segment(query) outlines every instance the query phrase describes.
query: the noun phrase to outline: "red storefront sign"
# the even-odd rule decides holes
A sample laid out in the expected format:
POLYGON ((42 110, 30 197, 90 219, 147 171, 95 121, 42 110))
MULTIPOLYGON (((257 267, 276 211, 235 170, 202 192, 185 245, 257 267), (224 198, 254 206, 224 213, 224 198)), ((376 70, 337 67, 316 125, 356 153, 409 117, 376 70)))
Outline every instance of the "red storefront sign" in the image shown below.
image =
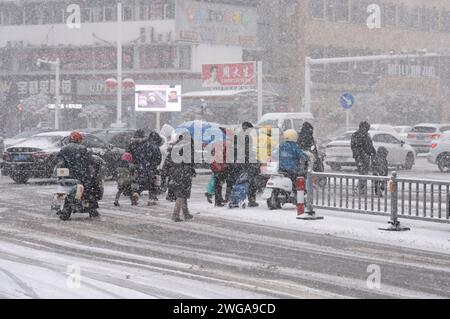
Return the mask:
POLYGON ((206 64, 202 66, 202 86, 207 88, 222 87, 247 86, 252 86, 256 85, 256 62, 243 62, 245 63, 221 64, 206 64))

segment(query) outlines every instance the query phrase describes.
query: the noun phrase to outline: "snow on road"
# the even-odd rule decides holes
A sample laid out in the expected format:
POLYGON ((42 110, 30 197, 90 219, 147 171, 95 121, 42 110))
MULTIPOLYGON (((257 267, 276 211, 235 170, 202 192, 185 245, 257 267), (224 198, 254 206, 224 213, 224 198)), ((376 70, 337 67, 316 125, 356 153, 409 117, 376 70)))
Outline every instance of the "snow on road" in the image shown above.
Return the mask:
POLYGON ((174 205, 161 197, 158 208, 145 207, 145 196, 136 209, 123 197, 121 208, 113 207, 112 202, 116 187, 114 182, 106 182, 105 197, 101 204, 102 220, 92 221, 82 216, 75 216, 71 222, 61 222, 48 208, 55 185, 32 182, 28 185, 15 185, 4 178, 0 179, 0 298, 265 298, 396 297, 438 298, 450 294, 450 241, 450 225, 413 220, 402 220, 403 224, 412 228, 411 232, 399 233, 382 232, 377 229, 386 225, 388 217, 319 210, 318 214, 326 218, 320 221, 297 221, 294 205, 279 211, 269 211, 264 202, 260 200, 260 207, 243 209, 216 208, 207 203, 203 194, 209 177, 201 175, 195 179, 192 198, 189 203, 194 219, 191 223, 173 223, 169 218, 174 205), (366 287, 366 267, 371 264, 381 265, 383 270, 383 290, 374 291, 366 287), (70 286, 78 268, 81 272, 81 287, 70 286))

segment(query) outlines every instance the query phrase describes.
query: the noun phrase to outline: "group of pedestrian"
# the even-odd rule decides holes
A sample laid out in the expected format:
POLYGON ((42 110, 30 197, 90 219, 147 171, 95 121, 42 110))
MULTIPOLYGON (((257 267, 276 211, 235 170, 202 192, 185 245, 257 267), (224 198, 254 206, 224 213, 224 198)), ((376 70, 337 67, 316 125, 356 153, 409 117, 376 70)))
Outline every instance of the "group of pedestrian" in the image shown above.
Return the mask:
MULTIPOLYGON (((163 164, 161 149, 164 139, 155 131, 146 134, 144 130, 137 130, 130 142, 127 151, 122 155, 117 171, 118 190, 114 202, 114 206, 120 206, 119 200, 122 194, 130 198, 132 205, 137 205, 142 193, 148 191, 148 206, 156 205, 161 186, 166 187, 168 192, 167 199, 175 202, 172 220, 176 222, 193 219, 188 207, 188 200, 191 196, 192 181, 196 174, 194 163, 194 142, 189 133, 180 134, 169 143, 168 153, 163 164)), ((247 194, 249 207, 257 207, 256 196, 257 189, 256 180, 260 172, 260 164, 254 157, 250 132, 255 127, 250 123, 245 121, 237 135, 233 134, 233 145, 230 142, 227 129, 221 128, 223 139, 214 146, 213 160, 210 166, 213 174, 205 194, 208 203, 214 203, 216 207, 223 207, 230 199, 233 187, 244 179, 248 186, 247 194), (227 149, 233 147, 233 161, 227 161, 227 149), (242 151, 237 147, 244 147, 243 158, 238 158, 242 151), (224 184, 226 184, 225 198, 223 194, 224 184), (245 142, 240 145, 239 140, 245 142)), ((319 156, 313 135, 313 126, 306 121, 298 134, 295 130, 288 130, 283 133, 283 139, 278 148, 279 162, 279 171, 289 176, 294 183, 297 177, 306 173, 303 163, 307 162, 314 163, 314 171, 318 169, 316 162, 319 156)), ((70 143, 59 153, 60 160, 87 188, 94 215, 98 215, 98 201, 103 196, 95 191, 100 189, 92 177, 91 168, 95 161, 82 144, 82 134, 73 131, 69 139, 70 143)), ((374 175, 387 176, 387 152, 383 147, 376 151, 369 134, 370 126, 369 122, 361 122, 358 130, 351 137, 351 147, 359 175, 367 175, 372 167, 374 175)), ((358 187, 360 193, 365 193, 367 186, 367 181, 361 181, 358 187)), ((382 194, 384 185, 376 183, 376 194, 382 194)))
POLYGON ((119 165, 117 177, 118 190, 116 196, 114 206, 120 206, 119 201, 121 195, 123 194, 131 199, 131 205, 138 205, 138 200, 144 191, 148 191, 149 197, 148 202, 148 206, 152 206, 157 205, 158 197, 161 189, 165 187, 168 189, 168 199, 174 201, 175 205, 172 220, 176 222, 191 220, 193 217, 189 212, 187 200, 191 197, 192 180, 195 176, 194 159, 194 144, 190 134, 180 134, 174 140, 169 143, 168 152, 163 164, 162 162, 163 157, 160 148, 163 143, 163 139, 158 133, 153 131, 146 135, 145 130, 137 130, 129 145, 127 152, 123 154, 119 165), (184 157, 185 149, 190 150, 190 154, 189 158, 184 157), (182 220, 180 213, 184 213, 182 220), (162 163, 162 169, 158 170, 162 163))
MULTIPOLYGON (((388 150, 382 147, 377 150, 375 148, 369 133, 371 126, 367 121, 360 122, 359 129, 351 136, 351 148, 357 169, 359 175, 368 175, 372 168, 373 175, 378 176, 388 176, 388 163, 387 158, 388 154, 388 150)), ((359 195, 363 195, 367 193, 367 180, 360 180, 357 191, 359 195)), ((375 182, 375 195, 382 196, 385 186, 383 182, 375 182)))
POLYGON ((158 166, 161 164, 162 158, 160 147, 163 141, 157 132, 151 132, 147 136, 144 130, 138 129, 131 140, 126 153, 122 155, 117 174, 118 189, 114 204, 116 206, 120 206, 119 201, 121 194, 130 197, 132 205, 137 205, 142 192, 148 191, 148 206, 156 205, 159 188, 158 181, 158 166))
POLYGON ((241 126, 241 130, 236 134, 229 135, 226 128, 220 128, 224 137, 215 145, 213 153, 213 160, 210 167, 213 174, 208 184, 205 195, 208 202, 212 204, 214 199, 214 205, 217 207, 222 207, 229 202, 233 187, 240 183, 244 180, 248 187, 246 191, 246 197, 248 197, 249 207, 257 207, 260 205, 256 202, 257 184, 257 178, 260 172, 260 163, 257 161, 256 156, 253 152, 250 131, 255 127, 249 122, 244 122, 241 126), (227 160, 227 154, 230 147, 233 147, 232 156, 232 160, 227 160), (225 198, 223 195, 223 187, 226 184, 225 198), (230 135, 234 139, 232 144, 229 139, 230 135), (239 150, 240 146, 244 150, 239 150), (242 159, 239 154, 243 154, 242 159))

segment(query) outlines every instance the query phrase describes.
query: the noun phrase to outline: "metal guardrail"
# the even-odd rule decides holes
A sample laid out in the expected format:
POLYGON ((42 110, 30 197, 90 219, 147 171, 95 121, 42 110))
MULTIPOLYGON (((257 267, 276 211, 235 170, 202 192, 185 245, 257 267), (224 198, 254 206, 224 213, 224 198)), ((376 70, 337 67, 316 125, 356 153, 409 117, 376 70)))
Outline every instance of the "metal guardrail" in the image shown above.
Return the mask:
POLYGON ((405 178, 399 178, 395 172, 389 177, 322 173, 310 172, 309 175, 313 182, 312 202, 314 208, 319 208, 359 213, 390 216, 392 225, 399 224, 398 217, 413 219, 450 223, 450 182, 430 180, 420 180, 405 178))

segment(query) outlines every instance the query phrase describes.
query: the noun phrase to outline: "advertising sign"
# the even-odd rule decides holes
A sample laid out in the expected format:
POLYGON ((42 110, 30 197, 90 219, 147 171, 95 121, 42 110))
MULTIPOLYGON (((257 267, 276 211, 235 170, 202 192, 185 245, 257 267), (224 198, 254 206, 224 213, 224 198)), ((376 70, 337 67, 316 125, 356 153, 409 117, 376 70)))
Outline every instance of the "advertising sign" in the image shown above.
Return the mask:
POLYGON ((230 5, 215 3, 211 3, 187 0, 177 0, 176 5, 176 24, 177 40, 191 42, 225 45, 248 47, 255 47, 257 44, 257 13, 254 7, 230 5))
POLYGON ((137 85, 135 93, 135 108, 136 112, 181 112, 181 86, 179 85, 174 86, 164 85, 137 85))
POLYGON ((202 86, 206 88, 223 87, 248 86, 256 86, 256 62, 244 62, 246 63, 222 64, 206 64, 202 66, 202 86))

